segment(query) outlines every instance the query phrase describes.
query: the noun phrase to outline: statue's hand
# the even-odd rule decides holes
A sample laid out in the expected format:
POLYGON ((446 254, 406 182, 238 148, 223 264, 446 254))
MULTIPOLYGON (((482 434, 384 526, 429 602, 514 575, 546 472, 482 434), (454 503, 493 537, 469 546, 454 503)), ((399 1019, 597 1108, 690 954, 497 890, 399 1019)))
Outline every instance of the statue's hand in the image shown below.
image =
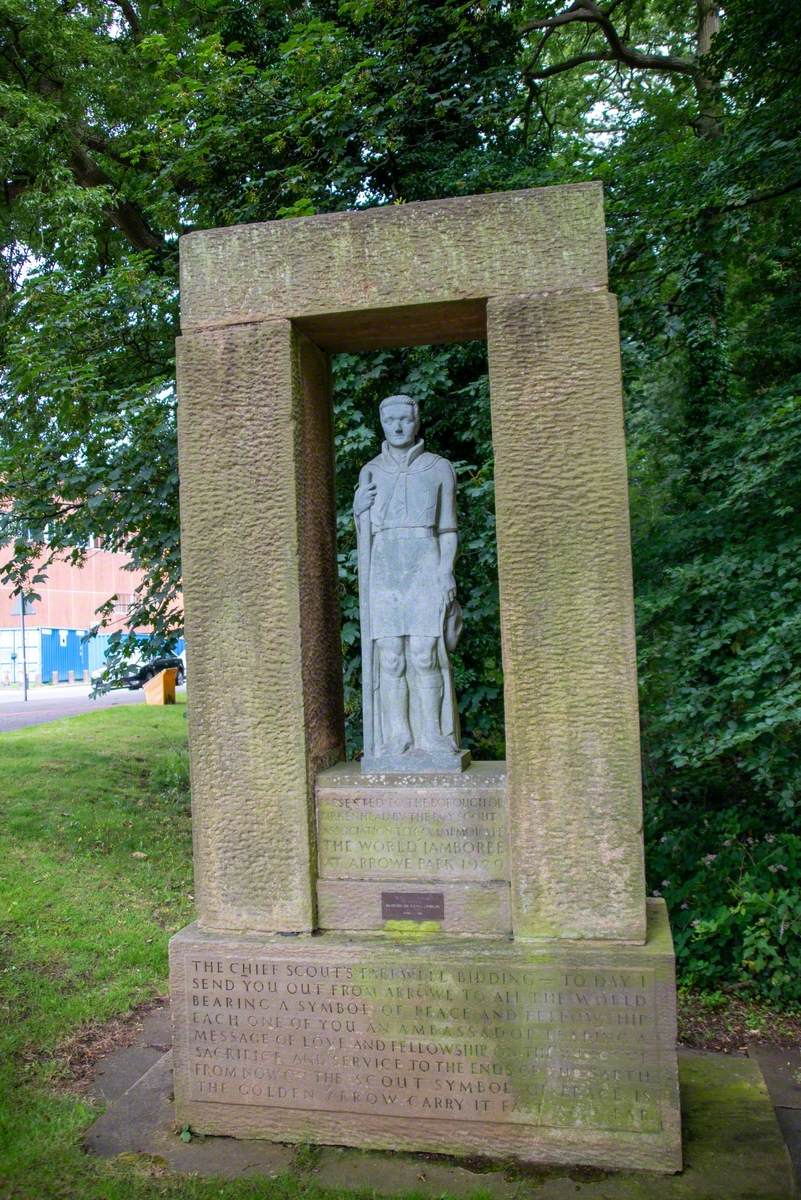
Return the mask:
POLYGON ((365 511, 371 507, 376 497, 377 486, 372 480, 356 488, 354 500, 354 514, 357 518, 365 511))
POLYGON ((456 583, 454 574, 451 572, 441 572, 439 576, 440 587, 446 607, 454 601, 456 597, 456 583))

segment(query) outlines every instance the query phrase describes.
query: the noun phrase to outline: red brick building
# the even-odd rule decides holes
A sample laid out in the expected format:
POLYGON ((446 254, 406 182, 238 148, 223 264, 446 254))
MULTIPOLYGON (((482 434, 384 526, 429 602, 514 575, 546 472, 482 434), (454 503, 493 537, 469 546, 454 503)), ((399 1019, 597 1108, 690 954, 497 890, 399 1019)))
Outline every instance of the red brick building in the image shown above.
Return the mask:
MULTIPOLYGON (((29 679, 51 682, 55 673, 62 682, 71 676, 78 678, 101 663, 110 633, 117 629, 124 629, 133 593, 142 576, 140 572, 125 569, 129 558, 124 554, 90 546, 81 566, 58 561, 47 568, 47 582, 33 586, 40 599, 32 602, 31 611, 26 609, 26 654, 29 679), (87 642, 84 635, 98 620, 97 609, 113 595, 117 596, 112 622, 100 637, 87 642)), ((0 589, 0 685, 21 682, 22 639, 19 600, 7 589, 0 589)))

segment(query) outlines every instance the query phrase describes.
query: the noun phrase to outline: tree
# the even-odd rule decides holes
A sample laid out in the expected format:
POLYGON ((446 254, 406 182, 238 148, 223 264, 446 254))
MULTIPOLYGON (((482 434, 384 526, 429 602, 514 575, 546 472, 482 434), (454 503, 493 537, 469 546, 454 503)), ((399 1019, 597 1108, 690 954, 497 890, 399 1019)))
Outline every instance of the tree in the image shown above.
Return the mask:
MULTIPOLYGON (((180 581, 171 342, 177 330, 177 236, 194 228, 503 187, 511 167, 529 171, 538 153, 513 125, 514 100, 505 99, 517 41, 513 7, 366 3, 318 4, 292 15, 283 5, 205 5, 196 12, 175 4, 71 6, 19 1, 2 5, 4 36, 0 57, 5 150, 2 216, 6 271, 2 381, 9 401, 0 425, 0 460, 6 537, 14 540, 6 576, 20 586, 40 554, 81 556, 88 532, 101 533, 109 547, 127 549, 146 576, 130 618, 133 624, 152 624, 159 640, 174 638, 181 618, 175 600, 180 581)), ((466 351, 474 375, 468 380, 452 351, 434 358, 440 388, 480 386, 481 358, 466 351)), ((487 667, 464 667, 488 695, 499 696, 497 657, 480 651, 487 667)), ((343 389, 363 389, 362 380, 340 367, 343 389)), ((485 731, 498 750, 497 719, 485 731)), ((486 509, 483 526, 491 544, 491 512, 486 509)), ((374 419, 364 411, 361 440, 374 419)), ((486 474, 486 454, 472 466, 486 474)))
MULTIPOLYGON (((177 238, 191 229, 370 205, 597 178, 605 182, 613 288, 620 297, 637 597, 646 799, 654 883, 667 879, 680 952, 707 983, 735 969, 749 979, 797 933, 778 869, 801 859, 791 826, 800 788, 799 499, 801 412, 799 405, 799 59, 788 0, 756 6, 732 0, 721 14, 712 0, 511 1, 315 0, 293 9, 272 0, 68 5, 51 0, 0 0, 2 223, 0 502, 12 552, 8 575, 21 584, 47 525, 52 552, 76 554, 89 531, 130 550, 147 577, 133 620, 153 623, 158 639, 175 633, 179 570, 172 343, 177 327, 177 238), (692 926, 701 887, 723 916, 710 933, 692 926), (702 861, 707 845, 728 842, 714 869, 702 861)), ((348 500, 355 471, 374 438, 373 406, 386 390, 414 389, 433 415, 426 436, 460 465, 466 530, 462 569, 472 626, 457 667, 469 735, 480 754, 501 754, 503 737, 494 563, 491 444, 483 350, 470 346, 340 357, 335 364, 346 682, 352 740, 359 736, 353 546, 348 500)), ((790 986, 776 967, 775 992, 790 986)))

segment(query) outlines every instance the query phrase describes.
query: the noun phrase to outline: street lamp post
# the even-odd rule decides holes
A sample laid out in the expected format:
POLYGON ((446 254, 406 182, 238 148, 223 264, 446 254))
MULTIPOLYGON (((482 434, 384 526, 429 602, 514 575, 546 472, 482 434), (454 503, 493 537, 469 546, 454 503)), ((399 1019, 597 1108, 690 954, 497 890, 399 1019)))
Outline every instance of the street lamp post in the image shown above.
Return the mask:
POLYGON ((23 694, 23 698, 27 703, 28 697, 27 647, 26 644, 26 632, 25 619, 26 615, 32 615, 34 611, 32 604, 32 600, 36 598, 35 594, 28 598, 25 595, 24 591, 19 593, 19 603, 20 625, 22 644, 22 657, 23 694))
POLYGON ((28 699, 28 682, 25 627, 25 615, 26 601, 24 591, 20 595, 20 610, 21 626, 22 648, 23 699, 25 703, 28 699))

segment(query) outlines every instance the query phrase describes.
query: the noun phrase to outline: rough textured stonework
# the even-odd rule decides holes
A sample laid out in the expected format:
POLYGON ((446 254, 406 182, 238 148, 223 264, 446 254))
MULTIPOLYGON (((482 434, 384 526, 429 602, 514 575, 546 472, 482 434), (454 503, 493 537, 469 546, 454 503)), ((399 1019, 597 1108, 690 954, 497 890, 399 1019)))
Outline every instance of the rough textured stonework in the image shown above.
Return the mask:
POLYGON ((516 296, 488 301, 488 341, 496 489, 496 505, 512 855, 513 920, 516 937, 584 937, 642 941, 644 934, 644 889, 638 717, 626 470, 615 301, 606 292, 583 293, 544 297, 516 296))
POLYGON ((330 631, 338 625, 330 580, 332 533, 330 442, 317 440, 327 431, 327 416, 311 415, 329 401, 318 352, 302 363, 303 347, 287 321, 275 321, 184 337, 178 342, 179 418, 182 541, 187 642, 192 663, 192 687, 189 706, 196 886, 199 920, 208 927, 287 931, 311 929, 314 919, 310 779, 315 763, 341 754, 341 684, 330 631), (301 528, 308 534, 301 552, 301 528))
POLYGON ((517 292, 606 286, 607 272, 601 184, 593 183, 423 202, 191 233, 181 239, 181 319, 184 332, 209 325, 274 317, 299 318, 361 310, 443 303, 517 292))
POLYGON ((674 1171, 682 1167, 675 1039, 675 990, 672 947, 663 903, 653 903, 647 946, 636 947, 597 942, 520 943, 400 935, 394 940, 333 934, 293 939, 204 934, 191 926, 174 937, 170 946, 176 1117, 197 1132, 397 1149, 514 1157, 518 1160, 674 1171))
POLYGON ((304 716, 308 742, 309 788, 313 788, 316 773, 344 756, 344 719, 335 519, 334 462, 330 370, 329 358, 297 330, 293 336, 293 359, 295 387, 299 395, 299 455, 298 462, 300 606, 304 716))
POLYGON ((674 959, 664 903, 645 901, 631 574, 616 309, 607 292, 601 185, 592 184, 414 204, 191 234, 181 242, 183 338, 178 342, 179 447, 198 924, 177 934, 170 947, 177 1117, 198 1132, 562 1163, 675 1171, 681 1163, 675 1044, 674 959), (485 336, 489 345, 508 764, 473 763, 465 773, 364 772, 344 758, 329 367, 325 351, 485 336))

